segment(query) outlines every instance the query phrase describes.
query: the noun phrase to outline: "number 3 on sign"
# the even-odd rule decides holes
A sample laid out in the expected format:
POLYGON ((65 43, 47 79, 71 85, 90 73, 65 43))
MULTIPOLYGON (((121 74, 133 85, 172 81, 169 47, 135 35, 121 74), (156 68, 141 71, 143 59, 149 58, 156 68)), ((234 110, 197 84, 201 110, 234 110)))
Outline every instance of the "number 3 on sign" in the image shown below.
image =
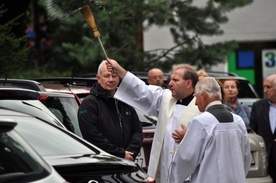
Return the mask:
POLYGON ((276 61, 275 62, 276 58, 276 52, 267 52, 266 51, 265 56, 267 59, 265 62, 265 66, 268 67, 275 67, 276 61))
POLYGON ((262 62, 263 78, 264 78, 271 74, 275 74, 276 72, 276 49, 271 49, 267 50, 263 50, 262 53, 262 62))

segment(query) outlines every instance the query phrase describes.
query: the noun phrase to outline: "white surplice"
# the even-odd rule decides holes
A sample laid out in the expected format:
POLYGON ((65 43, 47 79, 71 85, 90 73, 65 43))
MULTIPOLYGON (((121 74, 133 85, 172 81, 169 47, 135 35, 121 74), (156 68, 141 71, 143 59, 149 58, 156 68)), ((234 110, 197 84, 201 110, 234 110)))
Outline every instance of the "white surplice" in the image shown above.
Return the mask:
POLYGON ((188 106, 185 106, 176 104, 176 99, 171 96, 171 91, 167 89, 163 89, 160 87, 155 86, 151 86, 146 85, 143 81, 134 76, 132 73, 128 72, 120 84, 120 85, 114 96, 116 98, 130 105, 146 114, 150 116, 158 116, 158 121, 155 133, 151 151, 150 160, 148 168, 148 173, 151 177, 156 178, 158 183, 163 183, 167 182, 168 175, 173 153, 175 152, 177 145, 175 141, 172 137, 172 133, 174 130, 179 128, 179 123, 183 123, 187 124, 191 119, 193 117, 199 114, 198 107, 194 104, 196 100, 192 100, 188 106))
POLYGON ((226 123, 220 123, 210 112, 205 112, 194 118, 189 124, 184 138, 179 145, 173 159, 170 176, 170 183, 180 183, 182 182, 191 175, 191 183, 246 183, 246 176, 250 167, 251 160, 250 151, 250 146, 246 127, 241 117, 234 114, 234 122, 226 123))

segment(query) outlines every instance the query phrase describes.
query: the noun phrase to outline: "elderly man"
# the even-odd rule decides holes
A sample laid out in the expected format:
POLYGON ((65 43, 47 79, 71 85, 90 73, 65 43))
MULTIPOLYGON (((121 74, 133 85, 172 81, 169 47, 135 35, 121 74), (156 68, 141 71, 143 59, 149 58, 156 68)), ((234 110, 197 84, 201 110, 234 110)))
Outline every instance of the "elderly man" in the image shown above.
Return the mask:
POLYGON ((142 130, 142 125, 134 108, 124 103, 113 98, 119 83, 119 77, 115 74, 108 71, 106 67, 105 60, 99 66, 97 76, 98 82, 94 84, 89 95, 83 100, 79 108, 78 113, 79 126, 83 136, 83 138, 107 152, 116 156, 130 160, 134 160, 140 151, 142 144, 143 137, 142 130))
POLYGON ((251 111, 250 122, 250 127, 258 134, 263 137, 264 140, 266 145, 266 148, 269 160, 268 170, 269 174, 272 178, 274 183, 276 183, 276 74, 272 74, 265 79, 263 83, 263 87, 264 93, 266 96, 266 98, 255 102, 252 107, 251 111))
POLYGON ((195 105, 195 99, 193 95, 195 85, 198 80, 198 76, 195 70, 189 64, 183 64, 175 65, 172 70, 171 79, 169 83, 169 89, 165 89, 151 85, 147 85, 141 80, 134 75, 123 68, 114 60, 108 59, 107 66, 108 70, 113 73, 116 73, 122 80, 119 87, 114 96, 116 98, 127 103, 148 115, 158 117, 158 120, 154 136, 148 169, 148 174, 152 177, 156 179, 158 183, 166 183, 167 181, 170 164, 171 164, 172 156, 178 144, 183 138, 187 125, 191 118, 199 114, 198 108, 195 105))
POLYGON ((173 159, 171 170, 170 183, 179 183, 184 182, 191 174, 191 183, 246 183, 246 176, 249 170, 251 162, 250 150, 250 146, 246 127, 241 117, 227 110, 221 102, 221 92, 220 87, 216 80, 212 77, 205 77, 198 82, 195 88, 196 104, 202 113, 194 118, 189 124, 185 135, 178 147, 173 159))
POLYGON ((149 70, 148 73, 148 78, 147 80, 148 84, 153 85, 159 86, 163 87, 164 81, 164 75, 163 71, 157 68, 153 68, 149 70))

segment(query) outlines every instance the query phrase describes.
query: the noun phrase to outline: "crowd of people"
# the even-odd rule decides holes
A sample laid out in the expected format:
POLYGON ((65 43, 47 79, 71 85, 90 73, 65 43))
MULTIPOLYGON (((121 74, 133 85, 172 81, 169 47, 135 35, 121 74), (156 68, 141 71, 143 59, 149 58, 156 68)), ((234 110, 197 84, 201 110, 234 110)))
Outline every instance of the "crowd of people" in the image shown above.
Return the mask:
POLYGON ((190 64, 179 64, 172 67, 170 78, 167 87, 164 87, 164 72, 158 68, 152 68, 148 73, 148 79, 146 83, 130 72, 126 70, 113 59, 108 59, 100 64, 97 76, 98 82, 93 87, 89 96, 85 98, 80 107, 78 115, 81 130, 84 138, 110 153, 134 161, 142 145, 142 127, 135 111, 137 109, 148 115, 157 117, 157 123, 148 166, 148 174, 159 183, 177 183, 190 182, 203 183, 246 182, 246 176, 249 170, 251 162, 251 155, 247 129, 248 125, 264 139, 269 160, 269 173, 275 183, 276 183, 276 82, 276 74, 270 75, 265 79, 263 84, 266 97, 254 103, 252 110, 247 106, 240 103, 238 99, 239 87, 239 81, 230 78, 222 81, 218 81, 211 77, 203 70, 196 71, 190 64))

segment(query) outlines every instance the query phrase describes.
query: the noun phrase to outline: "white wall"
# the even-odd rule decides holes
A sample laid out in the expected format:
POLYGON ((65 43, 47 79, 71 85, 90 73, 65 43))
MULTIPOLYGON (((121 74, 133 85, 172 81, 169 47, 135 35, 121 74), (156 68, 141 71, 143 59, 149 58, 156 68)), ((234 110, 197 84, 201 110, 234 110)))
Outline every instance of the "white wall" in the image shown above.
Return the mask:
MULTIPOLYGON (((236 9, 228 14, 229 21, 225 24, 220 27, 224 30, 224 36, 208 37, 204 37, 203 39, 205 43, 210 44, 214 42, 223 41, 233 40, 234 39, 238 41, 263 41, 276 40, 276 25, 275 20, 276 4, 276 0, 254 0, 252 4, 245 6, 246 7, 236 9)), ((154 26, 148 30, 144 32, 144 47, 145 51, 157 49, 168 49, 174 46, 171 36, 169 32, 169 28, 163 27, 162 28, 154 26)), ((229 70, 225 64, 220 64, 212 68, 212 70, 225 71, 229 70)), ((194 0, 194 3, 200 6, 204 4, 205 0, 194 0)))

